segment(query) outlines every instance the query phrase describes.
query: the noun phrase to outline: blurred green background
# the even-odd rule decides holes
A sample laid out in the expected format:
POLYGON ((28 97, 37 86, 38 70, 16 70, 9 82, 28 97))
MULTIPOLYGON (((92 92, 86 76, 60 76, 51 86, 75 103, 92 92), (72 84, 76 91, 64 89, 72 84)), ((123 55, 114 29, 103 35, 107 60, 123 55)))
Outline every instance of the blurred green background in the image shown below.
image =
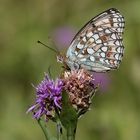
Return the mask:
MULTIPOLYGON (((51 66, 51 71, 55 78, 59 74, 60 69, 56 61, 55 54, 49 50, 36 43, 38 39, 51 46, 53 44, 49 37, 60 29, 67 28, 76 32, 90 19, 101 12, 112 7, 119 9, 125 18, 126 24, 124 36, 125 54, 119 70, 111 72, 107 75, 110 77, 111 81, 108 87, 105 91, 98 91, 94 99, 91 107, 91 111, 87 112, 79 121, 76 139, 81 140, 140 140, 140 92, 140 0, 135 0, 131 1, 125 0, 105 0, 107 1, 99 0, 72 0, 70 1, 62 0, 0 0, 0 140, 41 140, 45 139, 44 136, 35 120, 31 119, 31 114, 26 114, 25 112, 35 99, 34 90, 30 83, 38 84, 42 79, 49 66, 51 66)), ((54 128, 53 124, 49 123, 50 128, 54 128)), ((59 43, 58 46, 62 46, 59 43)))

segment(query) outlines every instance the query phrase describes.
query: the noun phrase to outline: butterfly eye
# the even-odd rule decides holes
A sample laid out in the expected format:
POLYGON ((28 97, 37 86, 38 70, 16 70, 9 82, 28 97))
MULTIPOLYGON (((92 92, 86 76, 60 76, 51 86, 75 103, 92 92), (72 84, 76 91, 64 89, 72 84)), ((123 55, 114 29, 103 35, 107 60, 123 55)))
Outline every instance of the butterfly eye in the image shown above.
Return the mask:
POLYGON ((57 58, 57 62, 63 63, 64 61, 64 57, 62 55, 58 55, 57 58))

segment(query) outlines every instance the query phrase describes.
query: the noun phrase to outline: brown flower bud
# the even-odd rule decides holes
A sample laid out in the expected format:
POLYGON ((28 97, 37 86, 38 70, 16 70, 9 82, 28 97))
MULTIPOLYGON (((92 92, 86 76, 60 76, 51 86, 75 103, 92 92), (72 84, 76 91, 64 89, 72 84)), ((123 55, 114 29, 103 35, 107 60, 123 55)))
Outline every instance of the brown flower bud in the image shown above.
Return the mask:
POLYGON ((83 69, 78 69, 80 70, 65 71, 63 77, 64 86, 64 90, 68 93, 70 102, 74 108, 75 108, 79 115, 83 114, 88 110, 91 103, 91 101, 92 97, 96 90, 96 88, 93 83, 93 75, 83 69))

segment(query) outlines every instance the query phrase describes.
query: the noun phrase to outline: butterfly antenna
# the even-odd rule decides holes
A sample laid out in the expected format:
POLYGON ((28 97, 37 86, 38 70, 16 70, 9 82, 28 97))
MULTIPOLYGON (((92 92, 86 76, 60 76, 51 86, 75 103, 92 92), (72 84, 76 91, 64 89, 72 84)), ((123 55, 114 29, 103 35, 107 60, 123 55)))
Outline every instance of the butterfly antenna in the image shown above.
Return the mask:
POLYGON ((50 47, 38 40, 37 43, 41 44, 46 47, 53 51, 53 52, 58 53, 60 53, 58 51, 50 47))
POLYGON ((48 39, 57 51, 59 51, 57 47, 56 43, 53 38, 55 37, 49 36, 48 35, 48 39))

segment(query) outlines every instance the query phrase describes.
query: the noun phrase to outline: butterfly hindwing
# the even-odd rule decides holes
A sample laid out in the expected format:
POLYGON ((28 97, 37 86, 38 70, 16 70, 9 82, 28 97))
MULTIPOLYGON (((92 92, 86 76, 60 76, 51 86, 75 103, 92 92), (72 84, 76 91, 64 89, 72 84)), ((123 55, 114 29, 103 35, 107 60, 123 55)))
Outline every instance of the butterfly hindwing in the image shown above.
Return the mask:
POLYGON ((66 57, 67 57, 67 62, 68 66, 72 69, 75 69, 75 64, 77 68, 78 67, 81 67, 92 71, 101 72, 106 71, 112 69, 116 69, 119 65, 121 61, 123 54, 124 46, 123 48, 122 39, 122 35, 124 27, 124 19, 118 10, 112 8, 100 14, 94 18, 92 19, 77 33, 68 49, 66 57))

